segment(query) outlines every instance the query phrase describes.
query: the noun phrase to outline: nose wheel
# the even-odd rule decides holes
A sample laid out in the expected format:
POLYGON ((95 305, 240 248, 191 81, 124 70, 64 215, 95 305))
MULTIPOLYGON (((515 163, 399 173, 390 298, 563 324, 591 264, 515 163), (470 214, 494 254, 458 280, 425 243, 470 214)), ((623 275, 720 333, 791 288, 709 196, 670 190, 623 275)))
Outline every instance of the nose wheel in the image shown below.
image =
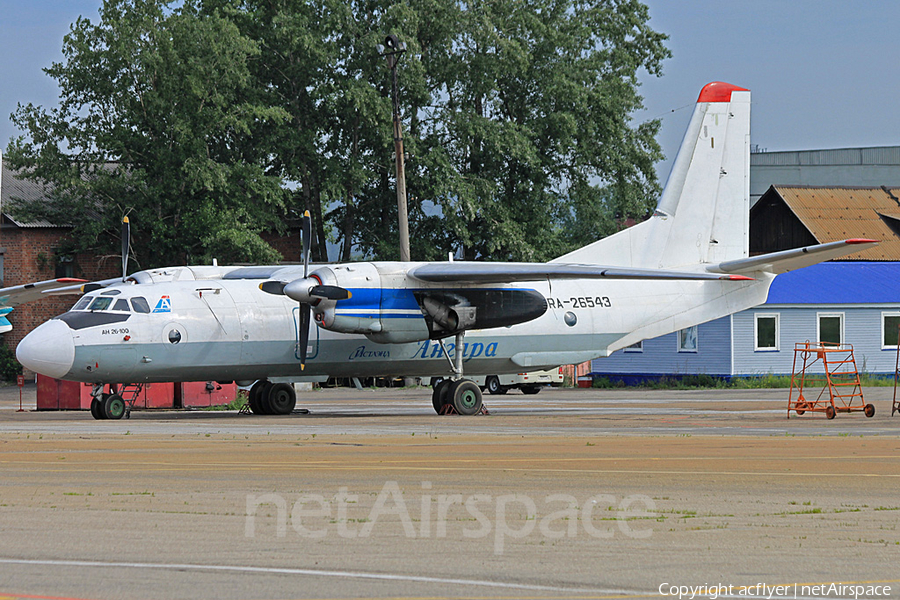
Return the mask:
POLYGON ((92 392, 92 398, 90 410, 94 420, 116 420, 124 418, 128 419, 135 402, 143 388, 143 384, 123 384, 120 391, 117 385, 110 385, 110 393, 103 393, 103 384, 96 384, 92 392))

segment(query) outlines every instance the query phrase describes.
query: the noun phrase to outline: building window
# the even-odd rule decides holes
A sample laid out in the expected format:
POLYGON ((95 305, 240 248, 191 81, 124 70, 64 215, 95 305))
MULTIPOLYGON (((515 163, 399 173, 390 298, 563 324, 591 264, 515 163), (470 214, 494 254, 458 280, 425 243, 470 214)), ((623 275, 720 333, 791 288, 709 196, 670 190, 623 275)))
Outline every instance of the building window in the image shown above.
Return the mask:
POLYGON ((897 349, 898 345, 898 331, 900 327, 900 312, 882 312, 882 349, 897 349))
POLYGON ((843 313, 817 313, 817 335, 818 341, 831 344, 843 344, 843 313))
POLYGON ((755 314, 755 351, 779 351, 779 314, 755 314))
POLYGON ((635 343, 624 348, 624 352, 643 352, 643 340, 635 343))
POLYGON ((678 352, 698 352, 698 326, 694 326, 678 331, 678 352))
POLYGON ((55 261, 55 278, 73 278, 75 275, 75 265, 73 256, 60 253, 59 249, 54 249, 55 261))

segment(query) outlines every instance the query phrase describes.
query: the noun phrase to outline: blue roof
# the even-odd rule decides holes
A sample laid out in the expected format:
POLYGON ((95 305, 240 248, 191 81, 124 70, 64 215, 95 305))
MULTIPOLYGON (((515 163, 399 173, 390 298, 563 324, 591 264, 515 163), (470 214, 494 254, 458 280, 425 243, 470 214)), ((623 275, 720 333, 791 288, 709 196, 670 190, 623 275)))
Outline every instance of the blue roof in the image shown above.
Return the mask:
POLYGON ((766 304, 853 304, 870 303, 875 304, 900 303, 900 262, 839 261, 822 263, 780 275, 776 277, 771 287, 766 304))

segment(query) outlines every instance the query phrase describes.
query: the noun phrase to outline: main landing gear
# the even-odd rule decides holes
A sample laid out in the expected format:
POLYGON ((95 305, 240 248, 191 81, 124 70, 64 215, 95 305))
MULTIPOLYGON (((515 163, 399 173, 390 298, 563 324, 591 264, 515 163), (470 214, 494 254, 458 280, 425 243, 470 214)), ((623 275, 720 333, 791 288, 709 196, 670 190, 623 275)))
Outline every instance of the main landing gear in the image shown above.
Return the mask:
POLYGON ((292 384, 286 383, 273 383, 265 379, 255 382, 249 392, 249 408, 256 415, 284 415, 291 414, 296 404, 296 395, 292 384))
POLYGON ((455 357, 455 364, 451 360, 442 340, 439 340, 444 353, 450 363, 454 374, 452 379, 443 379, 434 386, 432 397, 433 407, 438 414, 448 414, 452 412, 462 415, 474 415, 483 411, 482 392, 479 386, 471 380, 462 378, 463 372, 463 340, 464 332, 460 332, 456 334, 455 357))

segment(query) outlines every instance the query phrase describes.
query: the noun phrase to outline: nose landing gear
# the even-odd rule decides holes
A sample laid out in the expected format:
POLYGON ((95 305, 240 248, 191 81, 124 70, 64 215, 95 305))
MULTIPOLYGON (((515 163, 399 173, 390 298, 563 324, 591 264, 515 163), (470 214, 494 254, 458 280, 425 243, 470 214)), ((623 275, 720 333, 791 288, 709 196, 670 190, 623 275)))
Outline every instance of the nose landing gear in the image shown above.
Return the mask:
POLYGON ((104 384, 95 384, 92 389, 91 414, 95 419, 100 420, 108 419, 117 420, 122 418, 129 419, 135 402, 143 388, 143 383, 136 384, 122 384, 121 391, 116 383, 109 386, 110 393, 103 393, 104 384))

